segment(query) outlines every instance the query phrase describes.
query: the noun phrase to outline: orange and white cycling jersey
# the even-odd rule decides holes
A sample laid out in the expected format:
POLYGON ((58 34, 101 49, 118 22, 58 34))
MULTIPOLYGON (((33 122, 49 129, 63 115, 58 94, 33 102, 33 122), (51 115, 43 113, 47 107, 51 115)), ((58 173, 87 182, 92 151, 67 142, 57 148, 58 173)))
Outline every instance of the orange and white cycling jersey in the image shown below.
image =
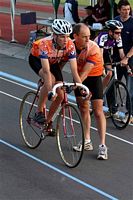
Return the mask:
POLYGON ((76 55, 75 46, 71 39, 69 38, 64 49, 58 50, 56 47, 56 43, 54 41, 52 36, 50 36, 36 41, 34 42, 31 50, 31 54, 36 57, 38 57, 44 59, 48 59, 50 64, 66 62, 70 59, 75 58, 76 58, 76 55))
POLYGON ((99 46, 93 41, 89 40, 88 44, 87 42, 87 47, 81 51, 77 57, 78 70, 79 72, 83 72, 84 70, 84 66, 87 62, 90 63, 94 64, 94 66, 90 72, 89 71, 88 76, 99 76, 103 74, 103 68, 104 70, 103 63, 103 57, 100 50, 99 46))

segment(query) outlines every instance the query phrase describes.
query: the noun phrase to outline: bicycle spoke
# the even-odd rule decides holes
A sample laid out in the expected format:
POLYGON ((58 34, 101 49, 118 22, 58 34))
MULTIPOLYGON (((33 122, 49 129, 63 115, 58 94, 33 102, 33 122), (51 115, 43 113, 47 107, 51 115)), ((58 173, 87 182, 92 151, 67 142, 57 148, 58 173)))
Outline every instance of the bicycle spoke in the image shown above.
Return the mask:
POLYGON ((57 134, 57 138, 58 148, 62 159, 68 167, 75 167, 80 163, 83 153, 83 148, 80 153, 73 150, 73 147, 78 145, 79 142, 82 142, 83 145, 84 141, 84 137, 82 123, 81 119, 78 112, 73 105, 67 104, 69 105, 64 106, 60 112, 57 122, 57 131, 56 129, 57 134))
POLYGON ((130 119, 131 111, 130 97, 127 89, 125 85, 123 85, 125 84, 119 81, 116 81, 115 84, 115 107, 117 108, 117 112, 114 114, 112 114, 112 118, 111 116, 113 122, 116 127, 116 128, 121 129, 125 128, 128 124, 130 119))
POLYGON ((21 133, 24 140, 24 141, 28 147, 32 148, 36 148, 40 144, 43 137, 43 134, 41 128, 40 128, 33 123, 33 117, 34 117, 37 105, 37 98, 35 98, 36 93, 34 92, 28 92, 24 97, 22 103, 21 101, 20 112, 19 116, 20 115, 19 119, 20 123, 21 133), (34 104, 31 103, 34 102, 34 104), (35 99, 35 103, 34 101, 35 99))

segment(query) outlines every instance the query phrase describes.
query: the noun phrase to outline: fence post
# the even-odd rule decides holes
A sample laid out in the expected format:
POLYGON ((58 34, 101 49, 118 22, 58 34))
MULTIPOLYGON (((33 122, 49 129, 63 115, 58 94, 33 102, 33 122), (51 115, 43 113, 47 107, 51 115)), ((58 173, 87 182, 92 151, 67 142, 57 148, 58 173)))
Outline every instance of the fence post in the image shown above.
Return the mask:
POLYGON ((52 1, 54 8, 55 15, 55 19, 57 19, 58 8, 60 3, 60 0, 52 0, 52 1))
POLYGON ((15 8, 16 0, 11 0, 11 5, 10 9, 11 15, 11 23, 12 37, 11 42, 14 43, 18 42, 15 40, 14 31, 14 27, 15 13, 15 8))

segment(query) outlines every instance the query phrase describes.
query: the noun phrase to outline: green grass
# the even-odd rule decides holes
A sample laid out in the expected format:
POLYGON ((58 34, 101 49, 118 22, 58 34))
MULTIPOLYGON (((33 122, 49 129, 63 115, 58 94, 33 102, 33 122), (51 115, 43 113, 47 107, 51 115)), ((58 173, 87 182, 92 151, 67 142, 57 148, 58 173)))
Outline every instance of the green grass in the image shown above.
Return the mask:
MULTIPOLYGON (((90 3, 86 3, 90 1, 86 0, 78 0, 78 4, 84 6, 86 6, 90 3)), ((133 8, 133 0, 129 0, 130 3, 132 8, 133 8)), ((59 1, 63 4, 65 1, 66 0, 63 0, 59 1)), ((120 0, 116 0, 116 3, 120 2, 118 1, 120 0)), ((51 2, 51 0, 47 0, 50 2, 51 2)))
MULTIPOLYGON (((127 0, 130 2, 132 9, 133 7, 133 0, 127 0)), ((120 0, 116 0, 116 3, 120 2, 118 1, 120 0)))
MULTIPOLYGON (((87 5, 87 2, 90 2, 87 0, 78 0, 79 5, 87 5)), ((129 0, 130 3, 132 8, 133 8, 133 0, 129 0)), ((120 2, 118 1, 120 0, 116 0, 116 3, 120 2)), ((63 0, 60 2, 65 2, 63 0)))

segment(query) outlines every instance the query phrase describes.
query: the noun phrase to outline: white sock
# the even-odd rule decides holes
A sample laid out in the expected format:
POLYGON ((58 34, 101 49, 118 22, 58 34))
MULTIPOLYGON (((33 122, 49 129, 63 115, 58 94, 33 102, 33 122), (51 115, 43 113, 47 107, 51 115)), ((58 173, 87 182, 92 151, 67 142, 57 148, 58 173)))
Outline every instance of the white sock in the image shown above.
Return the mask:
POLYGON ((98 145, 101 147, 105 147, 107 145, 103 144, 98 145))
POLYGON ((85 143, 90 143, 91 141, 91 139, 85 139, 85 143))

